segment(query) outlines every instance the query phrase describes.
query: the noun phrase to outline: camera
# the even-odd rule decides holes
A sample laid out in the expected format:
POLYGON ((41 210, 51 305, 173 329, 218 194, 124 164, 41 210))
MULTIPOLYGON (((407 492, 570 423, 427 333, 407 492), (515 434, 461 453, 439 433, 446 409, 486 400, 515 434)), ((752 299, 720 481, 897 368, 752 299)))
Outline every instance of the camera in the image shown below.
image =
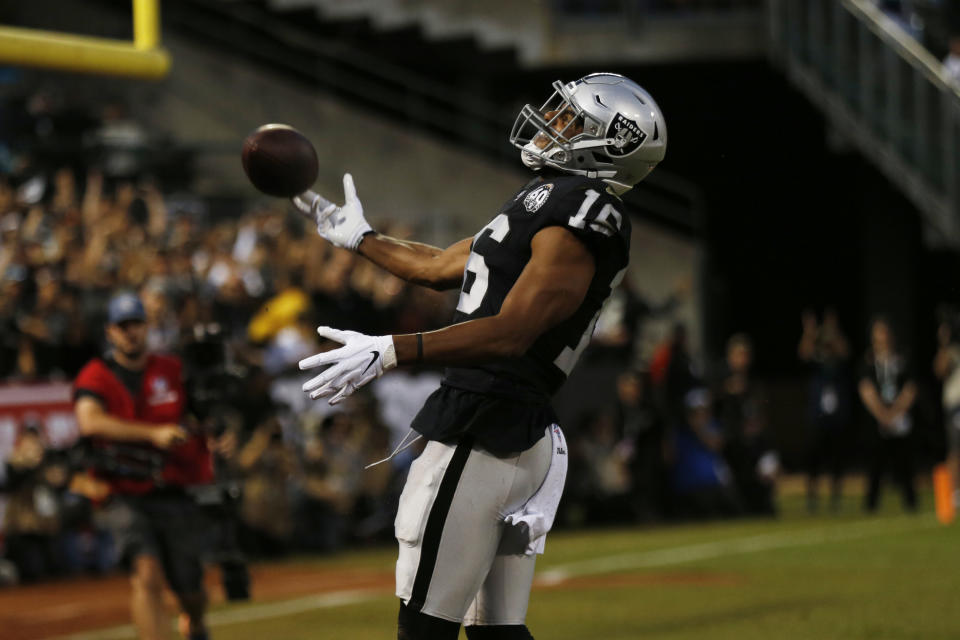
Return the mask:
MULTIPOLYGON (((223 436, 228 430, 243 431, 245 419, 242 408, 244 396, 245 372, 231 365, 222 329, 216 322, 194 325, 191 340, 185 344, 182 353, 187 379, 189 411, 199 420, 201 432, 216 438, 223 436)), ((237 533, 239 525, 238 511, 241 494, 239 481, 234 478, 226 461, 214 455, 215 485, 195 488, 195 498, 218 525, 218 540, 212 559, 220 565, 222 583, 227 599, 231 601, 250 599, 250 577, 245 556, 239 546, 237 533)))
POLYGON ((243 372, 229 365, 226 345, 220 325, 216 323, 197 324, 192 331, 192 339, 183 346, 182 355, 188 378, 187 382, 190 412, 199 420, 205 433, 219 437, 230 426, 232 419, 236 420, 236 408, 242 401, 244 380, 243 372))

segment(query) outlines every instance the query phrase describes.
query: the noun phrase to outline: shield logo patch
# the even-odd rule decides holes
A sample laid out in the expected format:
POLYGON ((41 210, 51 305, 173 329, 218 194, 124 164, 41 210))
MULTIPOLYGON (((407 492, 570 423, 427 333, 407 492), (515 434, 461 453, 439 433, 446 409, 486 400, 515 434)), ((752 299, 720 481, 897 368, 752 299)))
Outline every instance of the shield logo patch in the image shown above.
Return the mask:
POLYGON ((622 157, 633 153, 645 140, 647 135, 635 121, 627 118, 618 112, 607 129, 606 137, 614 141, 605 147, 608 155, 622 157))

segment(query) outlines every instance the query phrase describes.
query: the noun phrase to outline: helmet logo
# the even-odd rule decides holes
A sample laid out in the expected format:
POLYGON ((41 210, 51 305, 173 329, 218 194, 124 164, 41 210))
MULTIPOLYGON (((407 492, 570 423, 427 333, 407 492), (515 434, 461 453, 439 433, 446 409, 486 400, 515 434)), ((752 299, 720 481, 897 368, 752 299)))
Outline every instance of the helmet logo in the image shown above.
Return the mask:
POLYGON ((524 199, 523 205, 528 213, 533 213, 540 209, 549 197, 554 187, 554 183, 548 183, 540 186, 528 193, 524 199))
POLYGON ((612 143, 606 146, 607 153, 612 156, 622 157, 633 153, 645 141, 647 135, 636 122, 627 118, 618 112, 608 127, 605 138, 612 139, 612 143))

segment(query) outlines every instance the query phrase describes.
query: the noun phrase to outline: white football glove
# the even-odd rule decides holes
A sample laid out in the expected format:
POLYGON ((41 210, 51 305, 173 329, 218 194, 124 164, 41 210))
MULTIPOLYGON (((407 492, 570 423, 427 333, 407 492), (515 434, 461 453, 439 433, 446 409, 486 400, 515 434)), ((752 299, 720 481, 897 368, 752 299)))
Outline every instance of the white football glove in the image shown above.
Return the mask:
POLYGON ((324 372, 305 383, 302 388, 313 399, 333 396, 328 403, 335 405, 364 385, 377 378, 397 365, 395 349, 392 336, 368 336, 357 332, 340 330, 322 326, 316 330, 320 336, 342 343, 343 347, 308 357, 299 362, 300 369, 305 370, 325 365, 330 365, 324 372))
POLYGON ((343 178, 345 201, 344 205, 338 206, 312 190, 308 190, 292 198, 293 204, 300 213, 316 223, 318 234, 336 246, 356 251, 364 235, 373 230, 364 218, 362 205, 356 194, 356 189, 351 174, 347 173, 343 178))

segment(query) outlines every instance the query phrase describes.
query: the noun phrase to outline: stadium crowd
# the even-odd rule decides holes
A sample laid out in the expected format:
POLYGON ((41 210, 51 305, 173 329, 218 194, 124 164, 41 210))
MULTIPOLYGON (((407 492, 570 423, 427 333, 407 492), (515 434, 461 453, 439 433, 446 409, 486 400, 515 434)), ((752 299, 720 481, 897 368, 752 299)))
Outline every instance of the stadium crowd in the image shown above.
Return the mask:
MULTIPOLYGON (((364 467, 386 458, 403 437, 422 401, 439 383, 440 371, 395 371, 336 408, 303 395, 297 361, 321 348, 313 328, 322 324, 377 334, 428 329, 446 323, 454 302, 450 297, 404 283, 349 252, 330 247, 281 203, 255 203, 236 215, 218 217, 171 197, 156 180, 107 162, 80 162, 44 167, 13 147, 8 147, 0 187, 0 385, 71 380, 86 361, 102 352, 104 318, 109 298, 120 289, 138 292, 146 311, 149 350, 178 353, 186 363, 191 409, 214 450, 218 484, 227 493, 240 549, 254 555, 334 550, 343 546, 391 539, 396 502, 416 446, 369 470, 364 467)), ((586 354, 584 366, 616 364, 616 403, 605 410, 587 412, 567 429, 572 465, 558 522, 569 525, 748 515, 776 515, 775 487, 781 464, 770 432, 764 386, 752 373, 753 345, 745 334, 731 336, 721 365, 704 374, 679 323, 648 359, 638 359, 636 345, 646 318, 656 313, 671 317, 677 297, 654 309, 625 282, 599 323, 603 330, 586 354)), ((25 581, 79 571, 110 571, 115 562, 99 495, 92 495, 76 472, 84 465, 75 448, 60 449, 47 438, 49 426, 28 417, 16 426, 14 445, 0 465, 0 491, 6 502, 2 533, 3 551, 25 581)), ((834 314, 804 317, 799 356, 811 369, 811 478, 824 468, 833 475, 835 506, 847 459, 849 423, 855 401, 850 349, 834 314)), ((895 465, 902 483, 911 467, 893 464, 897 447, 886 447, 874 476, 895 465)), ((816 482, 810 481, 810 507, 816 508, 816 482)))
MULTIPOLYGON (((345 326, 370 332, 436 326, 448 305, 431 292, 417 291, 309 234, 281 208, 256 207, 235 219, 202 225, 191 213, 172 211, 154 184, 105 179, 101 172, 89 171, 78 188, 72 170, 60 169, 47 179, 25 183, 43 193, 34 202, 24 185, 15 190, 7 180, 0 187, 0 210, 4 210, 0 271, 0 322, 3 326, 0 377, 9 384, 72 379, 86 361, 102 352, 105 304, 117 290, 137 291, 148 317, 150 351, 180 353, 187 365, 194 412, 214 442, 222 475, 241 486, 244 545, 262 551, 287 549, 294 538, 301 549, 337 548, 348 533, 373 538, 393 524, 381 501, 394 487, 390 464, 361 474, 364 464, 386 456, 391 436, 388 426, 410 421, 411 393, 422 399, 438 379, 435 373, 417 372, 391 377, 369 398, 359 399, 347 412, 334 412, 324 403, 307 403, 300 389, 297 360, 320 347, 313 330, 318 324, 345 326)), ((51 551, 44 546, 77 518, 67 515, 69 460, 58 451, 43 451, 44 425, 26 422, 8 461, 3 485, 9 497, 5 535, 8 553, 32 558, 20 568, 25 577, 45 573, 51 551)), ((76 558, 67 562, 70 567, 87 562, 76 558)))

